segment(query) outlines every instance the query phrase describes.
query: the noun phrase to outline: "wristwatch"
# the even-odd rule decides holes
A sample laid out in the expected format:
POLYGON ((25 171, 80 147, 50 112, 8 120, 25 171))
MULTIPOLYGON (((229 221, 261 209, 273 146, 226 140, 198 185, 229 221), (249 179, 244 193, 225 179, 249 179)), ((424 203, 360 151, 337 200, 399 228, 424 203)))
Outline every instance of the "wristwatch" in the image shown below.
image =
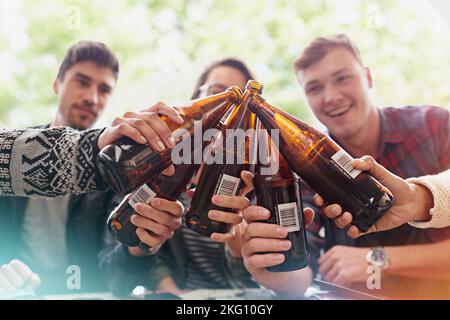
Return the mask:
POLYGON ((382 271, 386 270, 389 266, 389 258, 388 254, 384 249, 383 247, 374 247, 369 250, 369 251, 366 256, 366 262, 371 265, 379 267, 382 271))

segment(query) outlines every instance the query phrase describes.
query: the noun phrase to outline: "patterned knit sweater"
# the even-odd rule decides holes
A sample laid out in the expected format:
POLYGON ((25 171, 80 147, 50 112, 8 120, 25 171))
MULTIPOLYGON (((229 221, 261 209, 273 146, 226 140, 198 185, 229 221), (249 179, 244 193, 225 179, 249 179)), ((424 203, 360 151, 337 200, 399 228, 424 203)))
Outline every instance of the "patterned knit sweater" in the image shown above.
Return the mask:
POLYGON ((432 217, 429 221, 423 222, 410 222, 409 224, 418 228, 440 228, 450 226, 450 169, 439 174, 407 179, 408 182, 422 185, 429 189, 433 195, 434 207, 429 211, 432 217))
POLYGON ((28 129, 24 130, 8 129, 0 129, 0 195, 14 195, 34 197, 54 197, 70 193, 76 194, 104 188, 100 175, 96 169, 95 160, 98 153, 97 140, 103 129, 86 130, 81 132, 67 127, 55 127, 48 129, 28 129))

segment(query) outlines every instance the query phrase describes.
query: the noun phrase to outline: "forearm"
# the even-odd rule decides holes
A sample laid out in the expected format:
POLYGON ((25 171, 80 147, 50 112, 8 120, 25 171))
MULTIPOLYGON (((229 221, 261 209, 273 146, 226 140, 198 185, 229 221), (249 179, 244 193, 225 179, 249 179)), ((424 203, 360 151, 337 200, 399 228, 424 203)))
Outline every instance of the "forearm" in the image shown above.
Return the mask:
POLYGON ((441 280, 443 279, 450 280, 450 239, 442 242, 430 244, 405 246, 389 247, 385 248, 389 255, 389 267, 386 271, 386 275, 392 275, 419 278, 424 278, 441 280))
POLYGON ((409 225, 420 228, 445 227, 450 225, 450 214, 449 210, 450 206, 450 170, 447 170, 437 175, 408 179, 407 181, 414 184, 417 189, 421 190, 422 194, 416 201, 418 205, 426 206, 423 208, 422 217, 413 220, 416 220, 409 225), (418 221, 427 221, 425 222, 416 222, 418 221))
POLYGON ((290 298, 302 298, 307 288, 311 285, 313 277, 313 271, 308 267, 303 269, 289 272, 278 273, 274 272, 270 273, 265 273, 261 276, 254 276, 255 281, 267 288, 273 290, 279 295, 283 297, 290 298))
POLYGON ((96 170, 95 161, 98 152, 97 141, 102 129, 88 130, 81 132, 65 127, 57 127, 49 129, 0 130, 0 138, 1 142, 0 156, 3 160, 0 165, 1 172, 0 183, 0 195, 15 195, 41 197, 53 197, 70 193, 82 193, 98 189, 102 186, 100 177, 96 170))

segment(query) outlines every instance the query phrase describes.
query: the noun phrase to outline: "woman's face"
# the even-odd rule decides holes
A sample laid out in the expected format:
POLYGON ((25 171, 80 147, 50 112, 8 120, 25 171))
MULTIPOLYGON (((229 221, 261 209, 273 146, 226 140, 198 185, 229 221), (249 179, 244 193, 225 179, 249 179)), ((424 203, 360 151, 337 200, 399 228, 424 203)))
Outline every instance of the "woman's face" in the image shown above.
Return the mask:
POLYGON ((200 96, 205 96, 214 94, 222 92, 227 88, 234 85, 239 87, 243 90, 245 87, 247 80, 245 76, 239 70, 232 67, 224 66, 219 66, 212 69, 207 78, 204 85, 200 86, 200 96))

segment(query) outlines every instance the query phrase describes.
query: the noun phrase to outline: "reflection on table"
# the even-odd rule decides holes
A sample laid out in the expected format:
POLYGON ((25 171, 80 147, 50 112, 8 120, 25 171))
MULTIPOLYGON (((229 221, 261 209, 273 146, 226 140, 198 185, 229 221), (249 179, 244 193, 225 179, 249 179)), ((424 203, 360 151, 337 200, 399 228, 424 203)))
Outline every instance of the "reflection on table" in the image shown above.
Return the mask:
MULTIPOLYGON (((279 296, 273 291, 263 288, 233 289, 201 289, 186 291, 177 295, 166 293, 158 293, 146 291, 142 287, 142 290, 135 290, 133 295, 125 298, 119 298, 114 296, 108 292, 100 293, 78 294, 52 295, 41 297, 35 297, 35 299, 56 300, 115 300, 122 299, 145 300, 269 300, 286 299, 279 296)), ((318 280, 314 280, 312 284, 306 291, 303 300, 378 300, 378 297, 318 280)))

